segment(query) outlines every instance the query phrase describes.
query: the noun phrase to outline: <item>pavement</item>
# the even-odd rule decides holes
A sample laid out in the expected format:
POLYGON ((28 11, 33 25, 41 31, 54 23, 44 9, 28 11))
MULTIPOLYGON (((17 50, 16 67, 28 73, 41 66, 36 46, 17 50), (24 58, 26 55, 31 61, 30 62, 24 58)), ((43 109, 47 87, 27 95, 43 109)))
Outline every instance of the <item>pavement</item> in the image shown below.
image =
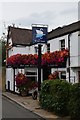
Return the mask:
POLYGON ((10 92, 4 92, 2 93, 3 95, 4 96, 17 103, 18 104, 31 111, 44 118, 48 120, 70 120, 70 118, 68 117, 62 117, 64 118, 55 115, 54 113, 50 112, 47 111, 41 108, 39 104, 39 98, 36 99, 38 100, 33 100, 32 96, 29 96, 23 97, 17 94, 14 94, 10 92))

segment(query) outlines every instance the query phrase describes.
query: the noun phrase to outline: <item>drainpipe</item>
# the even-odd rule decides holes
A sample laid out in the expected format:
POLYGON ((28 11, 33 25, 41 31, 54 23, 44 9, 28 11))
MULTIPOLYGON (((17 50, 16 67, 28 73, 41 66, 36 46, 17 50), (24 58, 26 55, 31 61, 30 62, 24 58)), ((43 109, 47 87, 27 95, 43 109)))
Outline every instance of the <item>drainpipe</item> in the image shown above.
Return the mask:
POLYGON ((42 90, 41 89, 41 49, 42 45, 40 43, 38 46, 38 91, 42 90))
POLYGON ((68 63, 68 67, 69 79, 69 83, 70 81, 70 40, 71 32, 68 36, 68 48, 69 52, 68 63))
POLYGON ((14 75, 13 82, 13 93, 15 93, 15 68, 13 68, 13 77, 14 75))

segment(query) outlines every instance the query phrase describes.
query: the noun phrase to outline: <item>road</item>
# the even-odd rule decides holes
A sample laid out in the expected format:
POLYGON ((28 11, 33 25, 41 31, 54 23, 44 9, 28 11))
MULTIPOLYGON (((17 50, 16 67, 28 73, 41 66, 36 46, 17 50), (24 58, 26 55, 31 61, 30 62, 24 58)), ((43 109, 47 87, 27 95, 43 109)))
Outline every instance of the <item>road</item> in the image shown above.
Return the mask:
MULTIPOLYGON (((20 120, 22 118, 27 118, 25 120, 29 119, 30 120, 45 120, 39 116, 28 110, 27 110, 21 106, 14 102, 5 97, 2 97, 2 118, 14 118, 13 120, 15 120, 15 118, 20 118, 18 119, 20 120)), ((11 120, 12 119, 10 119, 10 120, 11 120)))

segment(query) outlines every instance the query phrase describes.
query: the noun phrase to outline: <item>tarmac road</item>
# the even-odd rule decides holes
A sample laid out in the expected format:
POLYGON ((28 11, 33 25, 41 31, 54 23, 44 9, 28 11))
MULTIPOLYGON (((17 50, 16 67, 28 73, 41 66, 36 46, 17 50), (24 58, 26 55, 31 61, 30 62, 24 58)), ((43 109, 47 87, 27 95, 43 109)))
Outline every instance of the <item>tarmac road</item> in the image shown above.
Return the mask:
MULTIPOLYGON (((15 118, 20 118, 18 119, 21 120, 21 118, 25 118, 25 120, 44 120, 44 119, 30 111, 22 107, 16 103, 12 101, 5 97, 2 97, 2 118, 9 118, 11 119, 10 120, 12 119, 10 118, 14 118, 14 119, 11 120, 16 120, 15 118)), ((4 119, 7 120, 8 120, 8 119, 4 119)))

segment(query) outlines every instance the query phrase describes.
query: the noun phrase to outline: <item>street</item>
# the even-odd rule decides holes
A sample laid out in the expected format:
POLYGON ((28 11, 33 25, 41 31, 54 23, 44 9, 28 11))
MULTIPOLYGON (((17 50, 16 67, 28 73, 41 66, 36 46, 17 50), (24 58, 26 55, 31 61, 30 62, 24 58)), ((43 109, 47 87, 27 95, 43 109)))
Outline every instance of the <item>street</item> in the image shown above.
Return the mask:
POLYGON ((15 118, 17 118, 22 119, 20 118, 25 118, 30 120, 34 119, 32 120, 45 120, 39 116, 28 110, 27 110, 16 103, 12 101, 5 97, 2 97, 2 118, 10 118, 10 119, 11 120, 11 118, 14 118, 13 120, 15 120, 15 118))

